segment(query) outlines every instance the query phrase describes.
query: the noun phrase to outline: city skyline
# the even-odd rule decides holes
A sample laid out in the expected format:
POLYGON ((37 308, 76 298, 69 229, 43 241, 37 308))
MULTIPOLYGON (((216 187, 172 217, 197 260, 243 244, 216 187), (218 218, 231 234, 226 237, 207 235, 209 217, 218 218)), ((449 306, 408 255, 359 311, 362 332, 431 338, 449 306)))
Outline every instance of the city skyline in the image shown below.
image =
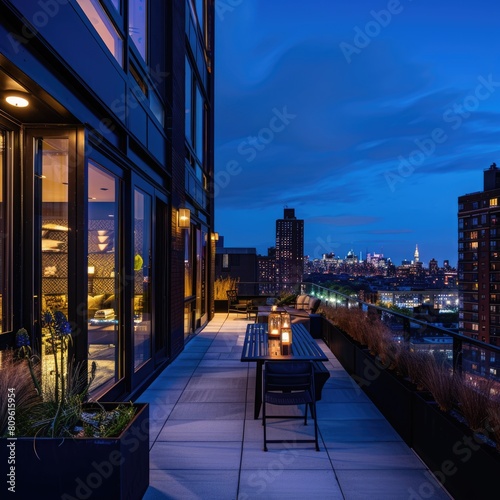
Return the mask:
POLYGON ((393 0, 352 4, 314 0, 305 8, 297 1, 254 2, 222 2, 216 12, 216 46, 215 217, 215 229, 225 237, 227 247, 254 247, 263 255, 275 244, 273 226, 286 206, 295 208, 297 217, 305 220, 305 253, 314 259, 329 251, 343 257, 350 250, 384 254, 396 264, 411 257, 418 243, 422 262, 447 260, 455 267, 457 260, 457 212, 459 195, 481 191, 483 171, 500 159, 497 155, 496 131, 500 122, 500 80, 499 41, 491 37, 500 7, 491 0, 461 3, 393 0))

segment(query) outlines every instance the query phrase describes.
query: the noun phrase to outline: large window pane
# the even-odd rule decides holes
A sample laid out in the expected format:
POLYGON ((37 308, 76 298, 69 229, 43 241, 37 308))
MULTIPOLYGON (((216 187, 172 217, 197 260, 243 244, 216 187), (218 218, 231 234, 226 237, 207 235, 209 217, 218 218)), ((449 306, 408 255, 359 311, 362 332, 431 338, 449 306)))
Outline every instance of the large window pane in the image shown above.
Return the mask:
POLYGON ((185 64, 185 134, 186 140, 191 146, 193 141, 192 126, 192 70, 188 59, 186 57, 185 64))
POLYGON ((204 138, 204 100, 197 84, 196 89, 196 109, 195 126, 196 130, 195 149, 198 160, 203 164, 204 138))
POLYGON ((110 19, 100 4, 98 0, 77 0, 77 2, 107 47, 121 66, 123 65, 123 41, 110 19))
POLYGON ((116 382, 120 378, 119 363, 120 343, 119 339, 120 325, 120 297, 121 289, 119 271, 120 267, 119 254, 119 179, 91 161, 88 168, 88 218, 87 222, 88 232, 88 343, 89 361, 97 364, 96 378, 91 390, 96 391, 108 384, 116 382))
MULTIPOLYGON (((69 156, 68 152, 69 140, 65 138, 41 138, 36 141, 35 176, 35 204, 37 216, 35 227, 40 229, 40 234, 37 239, 39 247, 40 263, 40 270, 41 296, 40 308, 42 313, 59 311, 68 317, 68 237, 69 233, 68 218, 68 173, 69 169, 68 160, 69 156)), ((52 336, 48 328, 44 327, 42 331, 42 347, 41 351, 42 367, 42 378, 44 389, 55 384, 55 357, 64 354, 68 347, 65 343, 52 336)))
POLYGON ((147 48, 147 0, 129 0, 129 34, 131 38, 143 59, 146 60, 147 48))
POLYGON ((134 196, 134 299, 133 303, 134 325, 134 368, 136 369, 151 357, 151 337, 152 333, 151 324, 151 301, 152 279, 151 271, 152 219, 152 205, 150 196, 136 189, 134 196))
POLYGON ((0 333, 7 330, 9 322, 7 316, 8 313, 7 302, 9 294, 8 285, 8 273, 7 271, 9 267, 7 263, 8 251, 7 242, 11 240, 8 233, 8 221, 6 179, 6 141, 7 139, 5 131, 0 130, 0 333))

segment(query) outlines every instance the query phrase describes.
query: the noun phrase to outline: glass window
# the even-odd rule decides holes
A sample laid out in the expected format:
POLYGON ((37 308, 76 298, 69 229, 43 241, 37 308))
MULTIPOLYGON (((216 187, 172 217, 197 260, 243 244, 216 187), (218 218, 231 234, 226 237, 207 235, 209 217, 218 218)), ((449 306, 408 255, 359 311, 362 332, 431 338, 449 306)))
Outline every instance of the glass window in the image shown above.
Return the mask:
POLYGON ((106 385, 118 381, 120 374, 120 346, 119 341, 120 323, 120 296, 123 285, 119 275, 120 263, 119 240, 119 202, 120 198, 119 179, 91 160, 88 167, 88 218, 87 222, 88 236, 88 355, 89 362, 95 361, 98 368, 98 375, 92 387, 92 391, 97 391, 106 385))
MULTIPOLYGON (((66 137, 58 138, 47 137, 36 139, 35 178, 35 228, 38 251, 35 261, 40 262, 40 268, 36 270, 41 287, 40 293, 35 293, 41 297, 40 306, 40 313, 61 311, 70 321, 75 320, 68 312, 68 264, 69 206, 68 201, 69 141, 66 137)), ((49 329, 44 327, 42 333, 40 354, 43 384, 55 384, 53 356, 59 352, 63 355, 69 346, 49 334, 49 329)))
POLYGON ((0 243, 0 333, 9 329, 10 325, 10 320, 8 303, 8 299, 10 295, 9 278, 8 269, 11 267, 8 265, 9 251, 8 244, 11 240, 9 232, 9 220, 7 182, 7 146, 6 148, 7 135, 4 131, 0 130, 0 243))
POLYGON ((117 11, 119 13, 121 13, 121 0, 111 0, 111 2, 113 6, 117 11))
POLYGON ((121 66, 123 65, 123 41, 117 30, 104 10, 98 0, 77 0, 77 2, 107 47, 121 66))
POLYGON ((133 343, 134 347, 134 369, 138 368, 151 357, 152 349, 152 327, 151 318, 152 314, 151 305, 152 276, 151 272, 152 264, 151 260, 152 238, 152 205, 150 196, 136 189, 134 195, 134 299, 133 303, 134 325, 133 343))
POLYGON ((195 144, 196 155, 197 155, 199 161, 203 164, 204 138, 204 100, 197 84, 196 89, 196 108, 195 127, 196 131, 195 144))
POLYGON ((143 59, 146 61, 147 51, 147 35, 146 31, 147 25, 147 4, 146 0, 129 0, 129 34, 131 38, 143 59))
POLYGON ((186 58, 185 63, 185 133, 186 141, 191 145, 193 140, 192 133, 192 70, 188 58, 186 58))
POLYGON ((184 260, 185 268, 184 293, 185 297, 189 297, 193 295, 193 274, 194 270, 193 253, 193 245, 191 235, 191 228, 187 229, 183 229, 184 235, 184 260))

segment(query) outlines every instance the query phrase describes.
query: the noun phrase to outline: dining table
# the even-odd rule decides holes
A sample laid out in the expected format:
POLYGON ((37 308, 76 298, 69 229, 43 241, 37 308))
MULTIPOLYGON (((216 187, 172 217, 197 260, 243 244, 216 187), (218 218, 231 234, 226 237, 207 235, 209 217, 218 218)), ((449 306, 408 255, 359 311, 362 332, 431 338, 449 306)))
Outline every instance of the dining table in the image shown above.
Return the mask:
POLYGON ((280 361, 284 362, 303 361, 323 362, 328 360, 326 355, 304 325, 299 323, 291 325, 292 333, 292 341, 288 349, 283 353, 280 338, 273 338, 268 335, 268 325, 264 323, 252 323, 247 325, 241 357, 241 362, 256 362, 255 396, 254 403, 254 419, 258 419, 262 403, 262 374, 263 366, 265 361, 280 361))

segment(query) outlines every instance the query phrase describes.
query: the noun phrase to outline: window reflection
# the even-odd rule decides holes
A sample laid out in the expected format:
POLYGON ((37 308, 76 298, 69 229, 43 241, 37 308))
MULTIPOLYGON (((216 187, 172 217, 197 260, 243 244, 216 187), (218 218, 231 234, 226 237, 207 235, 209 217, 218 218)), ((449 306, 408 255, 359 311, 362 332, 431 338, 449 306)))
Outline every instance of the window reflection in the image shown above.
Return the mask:
POLYGON ((77 2, 103 41, 120 65, 123 65, 123 41, 110 19, 100 4, 98 0, 77 0, 77 2))
POLYGON ((134 325, 134 368, 137 368, 151 357, 151 333, 151 293, 152 287, 151 264, 151 235, 152 228, 151 197, 137 190, 134 196, 134 298, 133 303, 134 325))
POLYGON ((0 243, 0 333, 6 331, 9 327, 9 322, 7 316, 8 311, 6 306, 6 302, 9 295, 8 284, 8 267, 7 263, 8 253, 7 243, 11 240, 8 233, 8 221, 6 180, 6 143, 7 137, 5 132, 0 129, 0 243))
POLYGON ((129 0, 129 34, 131 38, 143 59, 146 60, 147 38, 146 28, 147 24, 147 4, 146 0, 129 0))
POLYGON ((119 188, 118 179, 91 161, 88 168, 88 269, 88 298, 87 305, 89 362, 95 361, 97 366, 96 377, 91 390, 96 391, 110 383, 116 382, 119 378, 119 326, 120 312, 119 308, 121 291, 119 275, 119 254, 118 250, 119 234, 118 230, 119 224, 119 188))

